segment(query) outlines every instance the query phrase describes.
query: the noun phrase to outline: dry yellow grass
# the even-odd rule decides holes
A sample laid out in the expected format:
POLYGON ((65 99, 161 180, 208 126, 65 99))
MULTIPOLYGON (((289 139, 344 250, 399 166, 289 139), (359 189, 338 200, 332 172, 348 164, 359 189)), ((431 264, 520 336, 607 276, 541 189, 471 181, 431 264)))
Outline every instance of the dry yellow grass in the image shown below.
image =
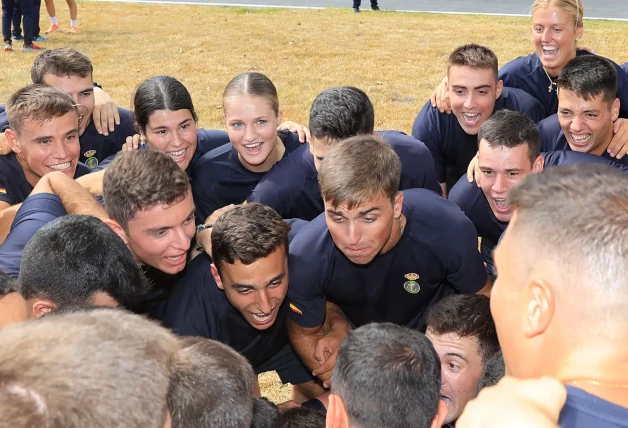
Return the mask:
MULTIPOLYGON (((304 122, 312 99, 322 90, 330 86, 349 84, 364 88, 375 103, 377 128, 409 132, 414 118, 443 74, 448 53, 460 44, 475 42, 489 46, 497 53, 501 63, 532 51, 529 19, 522 18, 416 14, 387 12, 355 14, 349 9, 311 10, 254 10, 200 6, 149 5, 79 2, 80 36, 54 33, 44 45, 51 48, 71 45, 87 54, 95 64, 95 80, 101 83, 120 105, 129 108, 131 92, 143 79, 156 74, 168 74, 181 79, 191 92, 198 110, 201 127, 222 128, 220 94, 228 81, 241 71, 254 70, 267 74, 277 85, 286 118, 304 122)), ((581 43, 618 62, 627 62, 628 22, 585 21, 585 36, 581 43)), ((29 68, 34 54, 18 52, 3 54, 0 72, 0 102, 5 101, 10 93, 29 82, 29 68)), ((64 27, 69 24, 66 5, 58 5, 58 14, 64 27)), ((47 15, 42 7, 42 28, 48 28, 47 15)))
MULTIPOLYGON (((530 20, 525 18, 416 14, 387 12, 354 14, 351 10, 253 10, 199 6, 149 5, 79 2, 80 36, 55 33, 44 45, 50 48, 72 45, 90 57, 95 67, 94 79, 102 84, 120 105, 129 109, 132 90, 145 78, 158 74, 172 75, 183 81, 193 95, 202 127, 221 128, 221 92, 230 79, 240 72, 253 70, 265 73, 276 83, 286 118, 306 123, 310 103, 319 92, 330 86, 350 84, 364 89, 375 103, 377 128, 410 131, 414 118, 443 74, 448 53, 461 44, 474 42, 492 47, 502 63, 532 51, 530 20)), ((581 43, 620 63, 628 61, 628 22, 585 21, 585 34, 581 43)), ((17 52, 3 55, 0 70, 0 103, 18 88, 29 83, 29 70, 34 54, 17 52)), ((279 402, 289 399, 289 387, 282 387, 276 374, 263 374, 261 383, 264 394, 279 402)), ((59 3, 57 13, 65 28, 68 24, 67 8, 59 3)), ((47 15, 42 7, 42 28, 48 28, 47 15)))

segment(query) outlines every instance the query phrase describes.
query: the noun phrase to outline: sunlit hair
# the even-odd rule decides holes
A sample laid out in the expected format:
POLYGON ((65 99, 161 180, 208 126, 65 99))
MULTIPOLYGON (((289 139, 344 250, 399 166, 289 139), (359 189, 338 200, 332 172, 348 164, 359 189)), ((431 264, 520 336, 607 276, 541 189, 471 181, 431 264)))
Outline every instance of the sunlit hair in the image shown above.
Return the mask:
POLYGON ((576 27, 583 25, 583 20, 584 10, 581 0, 535 0, 531 8, 531 13, 534 14, 538 10, 550 7, 556 7, 571 15, 574 20, 574 23, 576 27))
POLYGON ((489 69, 493 71, 496 78, 498 74, 498 61, 497 57, 493 51, 486 47, 475 44, 469 44, 458 47, 450 54, 448 62, 448 73, 451 66, 465 66, 477 69, 489 69))
POLYGON ((279 104, 277 91, 275 86, 269 78, 262 73, 254 72, 247 72, 239 75, 232 79, 227 85, 223 93, 223 108, 229 102, 242 96, 247 95, 264 98, 268 101, 277 116, 279 113, 279 104))

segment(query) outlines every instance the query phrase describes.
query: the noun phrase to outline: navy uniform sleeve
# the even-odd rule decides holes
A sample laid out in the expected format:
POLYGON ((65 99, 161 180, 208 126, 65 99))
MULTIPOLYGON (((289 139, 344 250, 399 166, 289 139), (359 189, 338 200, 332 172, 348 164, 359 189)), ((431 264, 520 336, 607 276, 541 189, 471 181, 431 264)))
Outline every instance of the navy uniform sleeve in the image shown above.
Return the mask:
POLYGON ((174 333, 183 336, 198 336, 213 339, 217 338, 217 324, 216 319, 210 296, 209 287, 217 287, 210 270, 211 260, 207 254, 203 253, 192 260, 186 268, 184 274, 175 287, 166 304, 162 321, 165 327, 172 329, 174 333))
POLYGON ((619 117, 624 118, 628 118, 628 74, 618 65, 613 62, 616 68, 618 77, 617 96, 620 101, 620 108, 619 117))
POLYGON ((17 212, 9 234, 4 242, 0 247, 0 269, 9 275, 14 277, 18 276, 22 252, 25 246, 30 239, 43 225, 66 214, 60 199, 57 195, 45 193, 40 193, 28 197, 17 212))
POLYGON ((325 223, 324 213, 322 214, 300 230, 290 244, 289 259, 289 283, 288 295, 290 310, 287 315, 291 321, 304 328, 313 328, 323 324, 326 316, 326 297, 324 291, 324 281, 328 271, 333 244, 329 245, 330 238, 325 223))
POLYGON ((228 135, 225 131, 217 130, 208 130, 199 128, 197 131, 197 149, 201 154, 205 154, 214 149, 230 142, 228 135))
POLYGON ((628 62, 621 65, 621 69, 627 73, 628 73, 628 62))
POLYGON ((214 196, 214 188, 221 178, 217 175, 217 168, 213 167, 216 156, 221 156, 226 151, 231 151, 231 145, 223 147, 219 147, 207 153, 196 162, 192 171, 192 185, 193 197, 196 208, 195 214, 197 224, 202 224, 216 210, 224 206, 214 196))
POLYGON ((0 174, 0 201, 8 203, 10 205, 14 205, 14 201, 13 199, 8 192, 9 192, 9 180, 1 171, 0 174))
POLYGON ((441 152, 442 137, 438 121, 439 109, 431 107, 431 103, 429 100, 421 110, 414 122, 412 130, 412 136, 416 139, 424 143, 431 153, 435 167, 436 177, 439 183, 446 183, 446 167, 445 158, 441 152))
POLYGON ((401 160, 401 177, 399 190, 404 190, 414 188, 423 188, 431 190, 440 195, 442 194, 442 190, 436 176, 434 161, 428 148, 420 141, 399 131, 380 131, 377 134, 394 148, 401 160))
POLYGON ((543 120, 537 124, 541 135, 541 151, 546 152, 557 150, 563 150, 565 147, 557 147, 558 141, 559 136, 561 132, 561 127, 558 118, 557 113, 543 120))
POLYGON ((126 138, 135 134, 136 132, 133 113, 131 111, 118 107, 118 112, 120 116, 120 125, 117 125, 113 134, 114 138, 112 144, 116 147, 117 151, 121 150, 126 141, 126 138))
POLYGON ((462 176, 459 180, 452 188, 448 196, 448 199, 455 204, 470 218, 474 205, 482 191, 475 183, 469 183, 466 176, 462 176))

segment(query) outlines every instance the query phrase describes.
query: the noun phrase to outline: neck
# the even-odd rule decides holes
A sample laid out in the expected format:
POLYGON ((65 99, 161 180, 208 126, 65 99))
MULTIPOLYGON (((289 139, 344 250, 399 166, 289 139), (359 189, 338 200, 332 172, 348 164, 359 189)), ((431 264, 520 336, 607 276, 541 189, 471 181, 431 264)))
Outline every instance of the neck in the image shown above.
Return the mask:
POLYGON ((285 152, 285 147, 282 140, 277 136, 274 148, 273 149, 263 163, 259 165, 254 165, 248 164, 240 154, 238 154, 238 157, 243 166, 250 171, 255 172, 266 172, 270 170, 275 163, 282 159, 285 152))
POLYGON ((384 246, 380 254, 384 254, 386 253, 396 246, 396 245, 400 240, 402 236, 402 232, 405 228, 406 222, 406 217, 402 214, 399 219, 393 219, 392 232, 388 240, 384 246))
POLYGON ((550 68, 548 67, 543 66, 544 70, 552 77, 557 77, 561 74, 560 73, 564 67, 569 61, 576 57, 576 50, 574 50, 568 61, 566 61, 564 65, 557 67, 550 68))
POLYGON ((31 186, 35 187, 41 177, 32 172, 25 161, 20 154, 16 154, 17 159, 22 169, 27 180, 31 186))

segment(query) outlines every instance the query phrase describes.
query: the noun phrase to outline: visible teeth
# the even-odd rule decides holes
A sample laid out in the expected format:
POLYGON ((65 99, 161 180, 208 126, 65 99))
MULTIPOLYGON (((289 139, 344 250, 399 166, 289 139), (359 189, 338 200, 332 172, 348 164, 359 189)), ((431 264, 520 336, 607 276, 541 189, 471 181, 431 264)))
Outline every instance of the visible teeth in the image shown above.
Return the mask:
POLYGON ((268 314, 252 314, 253 316, 257 321, 262 323, 267 321, 270 319, 271 315, 270 313, 268 314))
POLYGON ((260 146, 263 143, 259 142, 261 143, 245 144, 245 146, 248 150, 249 149, 255 148, 260 146))
POLYGON ((68 168, 71 166, 71 162, 67 162, 65 163, 54 165, 49 166, 49 168, 56 170, 63 170, 68 168))
POLYGON ((464 113, 462 114, 467 123, 475 123, 479 120, 480 116, 480 114, 478 113, 474 114, 468 113, 464 113))
POLYGON ((581 143, 583 143, 589 140, 591 136, 590 134, 583 135, 579 135, 571 134, 572 139, 576 142, 581 143))
POLYGON ((183 255, 179 255, 179 256, 170 257, 166 257, 166 259, 173 261, 177 261, 181 259, 182 256, 183 258, 183 255))
POLYGON ((508 204, 506 203, 506 199, 502 198, 494 198, 494 200, 496 203, 500 208, 504 208, 508 207, 508 204))
POLYGON ((557 46, 543 46, 543 50, 546 51, 555 51, 559 49, 557 46))
POLYGON ((187 149, 182 149, 182 150, 174 152, 167 152, 168 156, 169 155, 176 160, 178 158, 182 157, 184 154, 186 150, 187 149))
POLYGON ((449 397, 441 396, 441 400, 443 400, 447 406, 450 406, 451 402, 451 399, 447 398, 449 397))

